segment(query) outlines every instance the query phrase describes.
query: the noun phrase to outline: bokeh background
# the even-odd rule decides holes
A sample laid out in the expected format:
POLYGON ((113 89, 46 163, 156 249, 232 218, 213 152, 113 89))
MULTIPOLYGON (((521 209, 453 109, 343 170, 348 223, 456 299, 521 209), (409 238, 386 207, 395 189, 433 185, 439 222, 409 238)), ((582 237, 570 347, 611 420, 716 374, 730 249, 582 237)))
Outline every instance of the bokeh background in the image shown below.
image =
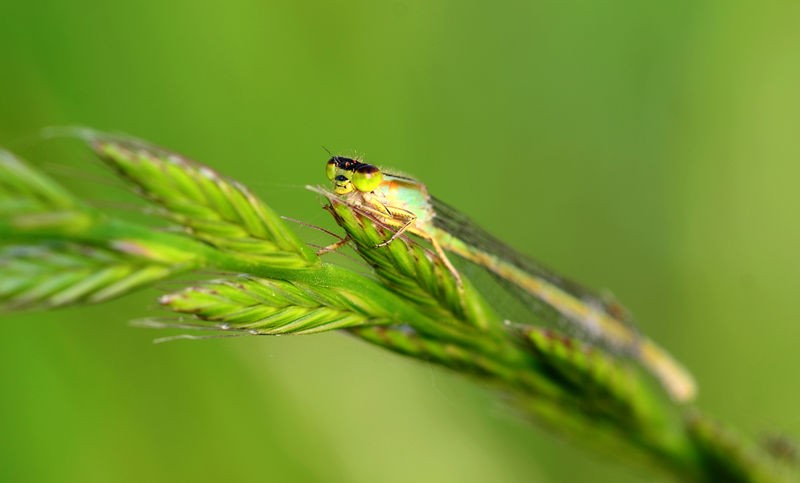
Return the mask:
MULTIPOLYGON (((700 383, 699 407, 747 434, 800 434, 798 283, 800 276, 800 142, 800 3, 788 1, 563 2, 363 1, 100 2, 8 1, 0 9, 0 143, 52 171, 83 196, 101 203, 115 197, 117 188, 85 173, 95 168, 84 150, 53 149, 36 134, 45 126, 79 124, 136 135, 189 155, 247 183, 281 213, 331 228, 317 197, 302 187, 323 181, 324 147, 417 175, 437 194, 513 245, 590 286, 610 288, 636 315, 642 329, 691 367, 700 383)), ((0 481, 106 482, 111 481, 638 481, 651 475, 606 460, 521 422, 485 389, 436 368, 404 359, 338 334, 278 338, 256 337, 152 345, 159 332, 129 327, 128 320, 157 313, 157 290, 148 290, 110 304, 54 312, 3 316, 0 343, 0 481)))

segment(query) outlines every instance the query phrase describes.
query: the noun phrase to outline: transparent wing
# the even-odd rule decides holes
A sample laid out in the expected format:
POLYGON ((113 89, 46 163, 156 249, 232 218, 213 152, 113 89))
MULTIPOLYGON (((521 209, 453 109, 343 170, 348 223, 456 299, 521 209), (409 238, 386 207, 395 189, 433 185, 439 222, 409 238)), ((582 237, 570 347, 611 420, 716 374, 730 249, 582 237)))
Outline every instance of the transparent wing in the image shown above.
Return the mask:
MULTIPOLYGON (((433 221, 435 226, 447 232, 479 250, 493 255, 539 279, 546 281, 587 304, 601 310, 610 316, 627 323, 632 322, 628 311, 611 297, 589 289, 550 270, 541 264, 522 254, 496 238, 480 227, 467 216, 442 201, 432 197, 431 201, 435 214, 433 221)), ((550 320, 559 318, 558 312, 549 305, 514 283, 491 272, 497 282, 526 305, 538 316, 550 320)))

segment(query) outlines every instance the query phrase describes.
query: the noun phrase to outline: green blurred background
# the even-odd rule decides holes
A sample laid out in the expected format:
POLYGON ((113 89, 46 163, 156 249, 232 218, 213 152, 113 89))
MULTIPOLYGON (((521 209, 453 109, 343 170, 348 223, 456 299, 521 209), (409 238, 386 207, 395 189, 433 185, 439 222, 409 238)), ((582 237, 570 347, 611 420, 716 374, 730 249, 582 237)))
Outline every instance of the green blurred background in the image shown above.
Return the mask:
MULTIPOLYGON (((77 123, 137 135, 196 158, 246 182, 282 214, 332 227, 317 198, 302 186, 323 181, 324 147, 416 174, 437 194, 513 245, 590 286, 610 288, 636 315, 641 328, 691 367, 700 383, 700 407, 748 434, 781 433, 800 435, 798 323, 800 160, 800 5, 796 2, 594 2, 331 1, 129 2, 10 0, 0 6, 0 144, 60 173, 60 179, 90 200, 110 200, 120 190, 81 173, 94 168, 84 150, 51 151, 35 134, 41 127, 77 123)), ((339 334, 275 338, 259 337, 152 345, 159 332, 128 327, 129 319, 158 314, 155 299, 168 285, 101 306, 4 317, 0 351, 0 480, 5 481, 587 481, 637 481, 650 475, 608 461, 525 424, 480 386, 432 367, 395 356, 339 334)))

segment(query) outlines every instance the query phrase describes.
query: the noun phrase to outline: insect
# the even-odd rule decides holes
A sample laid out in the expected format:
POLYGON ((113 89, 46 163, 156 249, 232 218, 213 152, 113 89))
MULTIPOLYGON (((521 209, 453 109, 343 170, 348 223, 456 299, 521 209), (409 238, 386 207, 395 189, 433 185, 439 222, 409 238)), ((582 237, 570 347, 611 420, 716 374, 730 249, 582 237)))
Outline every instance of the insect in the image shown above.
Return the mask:
MULTIPOLYGON (((540 313, 543 306, 554 317, 563 319, 588 332, 591 336, 615 349, 630 354, 657 378, 675 401, 690 401, 696 395, 696 385, 690 373, 666 351, 638 332, 627 319, 627 313, 622 306, 554 273, 503 243, 479 227, 462 213, 431 196, 424 184, 409 177, 389 173, 375 166, 348 157, 334 156, 326 163, 326 174, 333 184, 333 192, 349 205, 376 218, 382 223, 395 229, 391 237, 378 246, 387 245, 405 233, 410 233, 430 242, 438 256, 460 284, 461 277, 446 254, 454 254, 486 269, 516 297, 535 312, 540 313)), ((341 246, 342 242, 331 245, 331 249, 341 246)))

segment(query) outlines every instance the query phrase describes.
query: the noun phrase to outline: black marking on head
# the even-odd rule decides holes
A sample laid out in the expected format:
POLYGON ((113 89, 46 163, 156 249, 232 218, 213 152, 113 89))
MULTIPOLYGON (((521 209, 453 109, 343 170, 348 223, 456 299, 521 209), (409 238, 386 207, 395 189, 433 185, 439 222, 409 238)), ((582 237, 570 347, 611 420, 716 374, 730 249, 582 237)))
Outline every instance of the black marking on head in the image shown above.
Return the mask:
POLYGON ((344 182, 348 181, 348 178, 346 176, 342 175, 339 175, 335 177, 335 181, 340 182, 344 182))
POLYGON ((333 156, 328 162, 329 164, 333 164, 340 169, 349 171, 357 169, 358 166, 362 164, 354 159, 340 156, 333 156))
POLYGON ((347 171, 359 171, 365 174, 373 174, 379 170, 378 168, 370 164, 361 162, 352 158, 341 156, 333 156, 328 162, 328 164, 334 164, 339 169, 347 171))
POLYGON ((356 169, 357 172, 366 175, 373 175, 380 171, 376 166, 368 164, 362 163, 356 169))

